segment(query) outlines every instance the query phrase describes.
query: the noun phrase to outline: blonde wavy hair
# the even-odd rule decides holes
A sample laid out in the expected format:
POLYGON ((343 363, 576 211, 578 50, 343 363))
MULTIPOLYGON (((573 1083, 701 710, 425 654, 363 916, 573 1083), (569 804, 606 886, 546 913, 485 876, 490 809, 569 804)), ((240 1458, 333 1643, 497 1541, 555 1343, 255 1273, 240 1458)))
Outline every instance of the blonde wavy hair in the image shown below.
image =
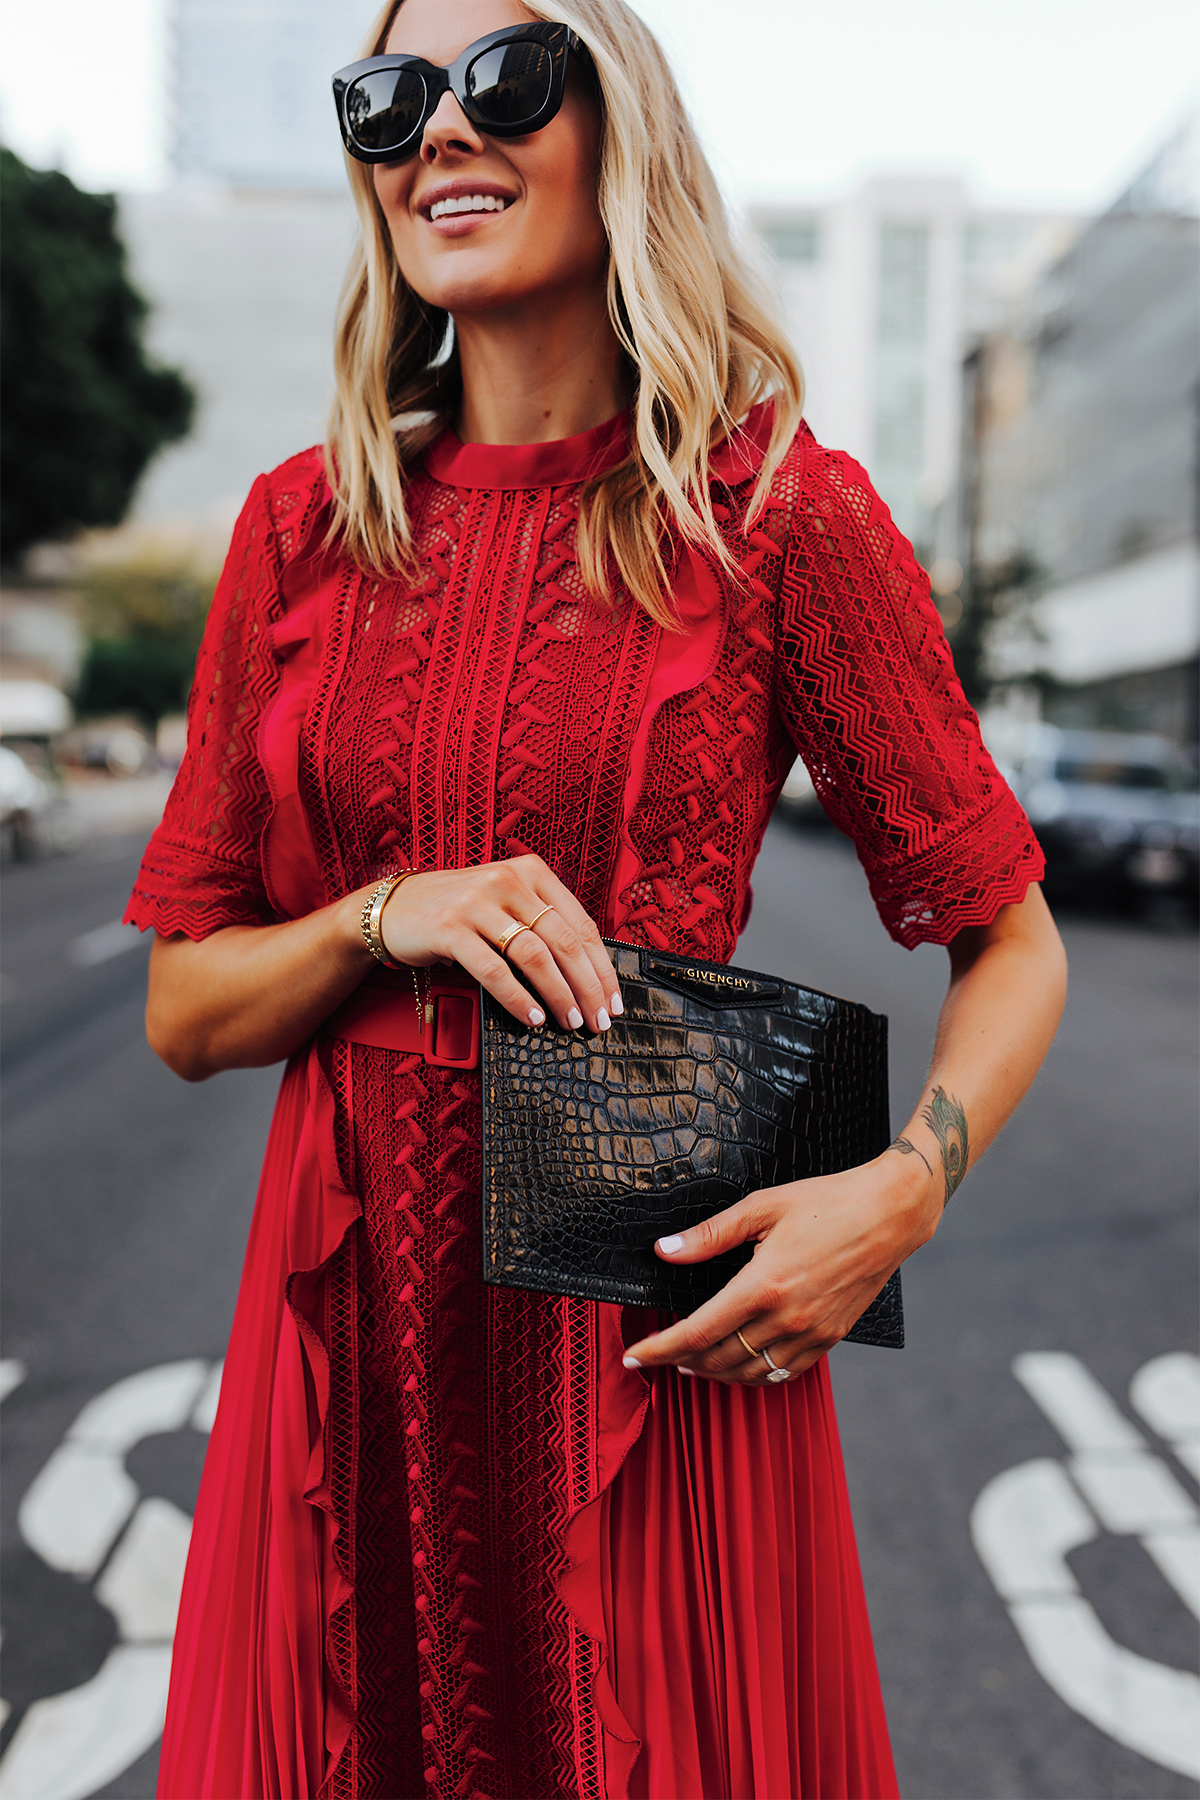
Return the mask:
MULTIPOLYGON (((584 488, 577 538, 578 565, 589 591, 601 597, 612 588, 613 563, 630 592, 661 624, 674 622, 663 544, 671 528, 726 567, 730 561, 712 510, 706 466, 713 444, 735 433, 751 406, 774 398, 771 441, 748 510, 754 517, 801 418, 802 372, 775 316, 766 285, 735 247, 724 205, 662 50, 652 33, 623 0, 525 0, 531 17, 569 24, 588 48, 595 66, 603 116, 598 204, 610 247, 607 281, 608 314, 629 364, 634 416, 629 457, 584 488)), ((455 414, 462 390, 449 316, 419 299, 398 266, 369 165, 345 159, 361 228, 343 291, 335 337, 336 394, 327 441, 327 467, 336 505, 334 531, 355 560, 384 574, 415 567, 404 471, 455 414)), ((388 0, 361 54, 380 54, 402 0, 388 0)))

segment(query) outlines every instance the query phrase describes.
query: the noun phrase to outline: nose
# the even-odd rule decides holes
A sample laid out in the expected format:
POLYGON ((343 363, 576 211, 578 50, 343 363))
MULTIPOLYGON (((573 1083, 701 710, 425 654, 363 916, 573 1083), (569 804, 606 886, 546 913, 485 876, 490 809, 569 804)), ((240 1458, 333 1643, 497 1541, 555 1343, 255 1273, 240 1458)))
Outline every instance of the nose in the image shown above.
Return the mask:
POLYGON ((428 166, 434 166, 438 161, 479 154, 485 149, 484 139, 467 118, 454 94, 448 89, 442 96, 436 109, 425 126, 420 152, 421 161, 428 166))

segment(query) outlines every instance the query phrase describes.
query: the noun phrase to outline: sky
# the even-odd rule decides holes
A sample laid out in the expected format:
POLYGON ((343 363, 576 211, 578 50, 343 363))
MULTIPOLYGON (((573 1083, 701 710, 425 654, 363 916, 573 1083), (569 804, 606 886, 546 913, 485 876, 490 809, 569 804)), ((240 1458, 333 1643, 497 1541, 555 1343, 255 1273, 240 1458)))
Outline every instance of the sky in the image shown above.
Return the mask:
MULTIPOLYGON (((871 170, 963 171, 980 199, 1083 211, 1099 209, 1124 186, 1200 92, 1200 10, 1193 0, 855 0, 853 7, 795 0, 642 0, 638 8, 667 48, 719 179, 732 198, 835 194, 871 170)), ((1 0, 0 137, 37 166, 61 166, 84 187, 152 189, 165 181, 166 0, 1 0)), ((370 0, 328 0, 346 14, 348 56, 374 6, 370 0)))

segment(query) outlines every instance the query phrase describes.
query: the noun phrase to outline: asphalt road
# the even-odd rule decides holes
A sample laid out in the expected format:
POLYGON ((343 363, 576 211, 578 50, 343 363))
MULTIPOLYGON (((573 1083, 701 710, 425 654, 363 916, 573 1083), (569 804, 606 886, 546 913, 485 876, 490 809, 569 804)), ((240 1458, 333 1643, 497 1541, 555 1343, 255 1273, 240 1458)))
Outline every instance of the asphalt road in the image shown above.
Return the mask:
MULTIPOLYGON (((1196 934, 1104 919, 1064 922, 1073 972, 1069 1014, 1034 1094, 956 1196, 939 1236, 904 1271, 909 1345, 902 1353, 842 1345, 832 1358, 862 1557, 905 1800, 1167 1800, 1196 1794, 1189 1729, 1196 1707, 1194 1581, 1196 1440, 1184 1441, 1196 1324, 1196 934)), ((137 862, 138 840, 111 837, 57 861, 3 875, 4 1269, 4 1485, 0 1529, 7 1719, 0 1787, 7 1800, 150 1796, 154 1779, 153 1722, 170 1629, 169 1608, 203 1453, 209 1377, 225 1342, 277 1071, 227 1075, 191 1088, 158 1065, 141 1037, 146 948, 114 930, 137 862)), ((836 835, 803 836, 773 827, 757 871, 755 911, 737 960, 855 998, 891 1016, 893 1115, 899 1123, 920 1088, 946 974, 942 951, 898 951, 880 931, 851 851, 836 835)))

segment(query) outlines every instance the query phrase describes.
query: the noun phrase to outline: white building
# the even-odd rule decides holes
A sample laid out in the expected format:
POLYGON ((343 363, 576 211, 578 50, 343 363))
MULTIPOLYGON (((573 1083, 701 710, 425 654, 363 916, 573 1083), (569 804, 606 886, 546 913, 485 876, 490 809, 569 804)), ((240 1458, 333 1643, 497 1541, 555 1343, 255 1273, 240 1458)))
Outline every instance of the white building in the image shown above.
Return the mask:
POLYGON ((379 9, 371 0, 173 0, 169 16, 173 75, 171 161, 177 177, 263 188, 342 190, 344 184, 341 146, 331 94, 332 73, 357 57, 363 36, 379 9))
POLYGON ((982 208, 974 204, 962 179, 944 176, 880 175, 843 197, 818 204, 752 207, 751 222, 773 258, 791 335, 804 367, 808 392, 806 415, 818 439, 849 451, 865 464, 901 526, 927 553, 941 548, 938 512, 955 489, 960 429, 961 360, 966 343, 1001 317, 1005 307, 1070 240, 1076 225, 1070 218, 982 208))
POLYGON ((156 525, 192 523, 219 531, 230 526, 256 475, 323 438, 333 387, 333 337, 337 300, 354 239, 356 220, 348 193, 181 188, 161 194, 126 196, 121 200, 121 225, 136 283, 152 305, 146 339, 156 357, 183 370, 198 392, 197 418, 189 437, 159 453, 141 484, 133 510, 137 521, 156 525))
POLYGON ((337 299, 356 229, 330 87, 333 71, 356 58, 379 7, 376 0, 170 0, 172 186, 163 193, 125 196, 120 215, 134 279, 152 306, 147 337, 155 356, 184 370, 199 392, 198 416, 189 439, 158 456, 135 502, 135 519, 150 524, 228 525, 257 474, 323 437, 332 390, 332 342, 337 299))
POLYGON ((1197 459, 1200 388, 1200 114, 1178 130, 1136 180, 1045 274, 1019 315, 983 341, 969 361, 975 430, 968 446, 963 559, 986 571, 1023 557, 1038 573, 1036 607, 993 631, 990 656, 995 675, 1032 677, 1046 717, 1059 724, 1162 732, 1186 743, 1197 736, 1197 656, 1200 649, 1200 494, 1197 459))

